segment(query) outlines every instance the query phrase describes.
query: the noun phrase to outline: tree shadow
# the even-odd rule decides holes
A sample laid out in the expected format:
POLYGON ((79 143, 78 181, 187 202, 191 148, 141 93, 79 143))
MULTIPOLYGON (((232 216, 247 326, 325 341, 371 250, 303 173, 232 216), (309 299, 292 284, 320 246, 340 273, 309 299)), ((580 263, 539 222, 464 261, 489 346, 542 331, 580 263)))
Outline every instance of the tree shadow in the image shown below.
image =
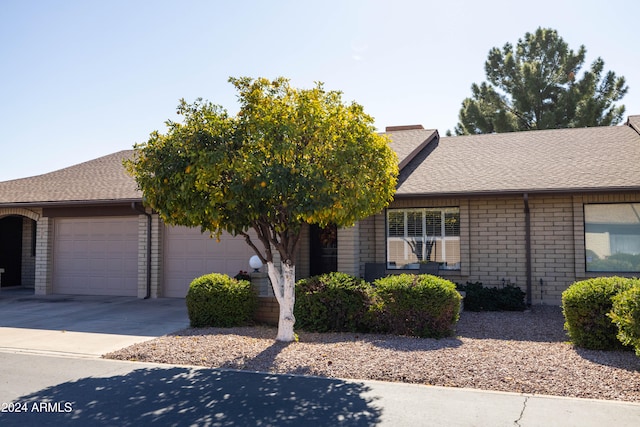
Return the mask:
POLYGON ((44 426, 101 425, 134 426, 147 425, 250 426, 312 425, 317 426, 369 426, 379 423, 381 412, 372 399, 361 396, 371 389, 361 383, 324 378, 266 374, 250 372, 173 367, 136 369, 128 374, 102 378, 88 377, 50 387, 17 399, 28 412, 0 414, 0 426, 44 426))
POLYGON ((275 360, 280 353, 281 352, 292 343, 286 342, 274 341, 272 344, 253 357, 249 358, 241 357, 243 358, 229 360, 220 366, 220 368, 227 369, 251 369, 252 366, 274 366, 275 360))

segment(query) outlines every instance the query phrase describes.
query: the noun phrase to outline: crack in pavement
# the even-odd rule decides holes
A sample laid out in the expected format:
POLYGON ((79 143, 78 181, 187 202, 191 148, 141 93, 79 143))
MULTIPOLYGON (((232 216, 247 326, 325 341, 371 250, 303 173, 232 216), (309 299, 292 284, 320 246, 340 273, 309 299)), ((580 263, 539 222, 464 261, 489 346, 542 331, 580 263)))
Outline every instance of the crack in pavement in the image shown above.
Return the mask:
POLYGON ((527 404, 530 397, 529 396, 525 396, 525 398, 523 402, 523 406, 520 414, 518 419, 515 420, 514 423, 515 426, 520 426, 520 421, 522 420, 524 413, 526 409, 527 404))

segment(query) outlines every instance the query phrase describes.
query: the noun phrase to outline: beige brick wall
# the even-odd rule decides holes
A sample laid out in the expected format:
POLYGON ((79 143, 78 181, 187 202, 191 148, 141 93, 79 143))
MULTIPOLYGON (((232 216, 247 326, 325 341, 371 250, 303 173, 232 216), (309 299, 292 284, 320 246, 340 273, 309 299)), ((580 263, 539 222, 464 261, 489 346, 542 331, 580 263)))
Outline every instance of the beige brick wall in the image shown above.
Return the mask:
POLYGON ((22 242, 21 273, 22 286, 31 288, 35 286, 35 257, 33 243, 33 234, 35 231, 36 225, 35 227, 36 222, 29 218, 23 217, 22 242))
POLYGON ((364 277, 364 264, 370 262, 385 262, 385 248, 384 244, 385 238, 385 228, 384 230, 385 219, 383 214, 378 214, 365 219, 359 222, 359 235, 358 237, 360 242, 359 249, 360 264, 356 275, 360 277, 364 277))
POLYGON ((277 325, 279 318, 279 305, 275 297, 258 297, 258 306, 256 312, 254 316, 254 320, 260 323, 263 323, 271 325, 277 325))
MULTIPOLYGON (((525 207, 523 195, 495 197, 479 197, 467 199, 446 198, 440 199, 403 199, 394 201, 392 208, 435 207, 458 206, 460 210, 460 236, 461 270, 440 272, 442 276, 458 283, 479 281, 488 286, 500 286, 504 283, 511 283, 526 291, 527 276, 525 234, 525 207)), ((586 273, 585 268, 584 225, 583 205, 589 203, 640 202, 640 192, 612 194, 542 195, 529 195, 531 234, 531 295, 533 304, 560 305, 563 291, 575 281, 610 274, 586 273)), ((360 252, 360 277, 365 262, 386 262, 386 238, 384 213, 361 221, 361 237, 364 248, 360 252), (375 235, 375 244, 371 244, 371 235, 375 235)))
MULTIPOLYGON (((163 296, 161 283, 162 273, 162 235, 164 227, 158 215, 154 213, 151 217, 151 263, 150 298, 157 298, 163 296)), ((147 215, 138 215, 138 291, 137 293, 139 298, 144 298, 147 293, 147 267, 148 257, 147 253, 148 237, 147 231, 148 223, 147 215)))
POLYGON ((52 293, 52 270, 53 236, 54 218, 42 217, 38 220, 36 242, 35 280, 35 295, 47 295, 52 293))
POLYGON ((511 198, 485 199, 476 199, 468 201, 468 214, 469 222, 468 237, 469 241, 468 250, 469 271, 467 280, 473 282, 479 281, 487 285, 495 285, 509 282, 524 286, 526 275, 525 226, 524 204, 522 198, 513 197, 511 198))
POLYGON ((337 237, 338 243, 338 256, 337 265, 338 271, 357 276, 360 274, 360 223, 356 223, 353 227, 343 228, 338 229, 338 233, 337 237))
MULTIPOLYGON (((561 304, 561 293, 576 280, 575 267, 578 255, 575 250, 575 241, 584 237, 582 233, 575 234, 574 223, 582 223, 581 218, 575 218, 574 205, 571 196, 530 196, 531 226, 532 278, 532 304, 561 304)), ((582 204, 578 208, 582 212, 582 204)))

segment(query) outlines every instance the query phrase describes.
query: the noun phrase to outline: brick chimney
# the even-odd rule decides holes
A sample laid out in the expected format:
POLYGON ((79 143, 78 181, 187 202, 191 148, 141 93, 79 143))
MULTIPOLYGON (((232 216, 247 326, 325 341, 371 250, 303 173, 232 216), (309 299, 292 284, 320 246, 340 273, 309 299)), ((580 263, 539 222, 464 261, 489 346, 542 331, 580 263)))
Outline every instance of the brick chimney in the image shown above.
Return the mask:
POLYGON ((418 124, 419 125, 415 125, 395 126, 388 126, 385 128, 385 132, 401 131, 412 130, 422 130, 424 129, 422 125, 418 124))

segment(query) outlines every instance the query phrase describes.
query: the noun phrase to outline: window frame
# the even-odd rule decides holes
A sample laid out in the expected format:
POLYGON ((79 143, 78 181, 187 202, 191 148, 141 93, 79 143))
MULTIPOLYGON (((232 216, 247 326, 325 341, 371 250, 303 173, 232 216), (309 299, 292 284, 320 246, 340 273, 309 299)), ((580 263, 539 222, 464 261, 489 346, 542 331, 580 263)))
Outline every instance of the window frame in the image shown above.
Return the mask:
MULTIPOLYGON (((589 206, 617 206, 626 205, 630 206, 638 219, 636 227, 640 228, 640 202, 612 202, 610 203, 583 203, 583 225, 584 253, 584 270, 586 274, 599 274, 606 273, 629 274, 635 274, 640 273, 640 264, 634 269, 610 269, 606 268, 596 269, 589 269, 593 264, 594 260, 590 260, 590 252, 597 255, 596 251, 588 243, 589 239, 587 235, 589 227, 587 223, 587 211, 589 206), (639 208, 633 208, 634 204, 639 208)), ((593 227, 601 227, 605 230, 610 225, 612 229, 621 228, 625 225, 619 225, 612 222, 610 223, 593 223, 593 227)), ((612 236, 608 235, 608 241, 609 253, 611 249, 612 236)), ((616 252, 608 255, 609 257, 618 254, 626 254, 623 252, 616 252)), ((627 234, 624 236, 640 236, 640 233, 636 234, 627 234)), ((640 257, 640 252, 637 254, 627 254, 640 257)))
MULTIPOLYGON (((390 246, 392 242, 403 242, 404 259, 409 260, 408 254, 412 251, 408 238, 419 238, 422 246, 420 252, 424 257, 427 241, 434 242, 434 249, 440 251, 439 258, 443 260, 439 262, 440 269, 450 271, 461 271, 462 267, 461 252, 461 210, 459 206, 435 207, 425 207, 387 208, 385 216, 385 263, 387 269, 398 270, 418 270, 420 262, 430 262, 424 260, 420 260, 399 265, 390 260, 391 250, 390 246), (409 234, 409 213, 421 212, 420 237, 414 233, 409 234), (447 241, 458 242, 457 262, 448 264, 447 259, 447 241), (398 226, 393 227, 397 234, 392 236, 390 226, 392 220, 390 216, 397 213, 401 213, 403 218, 401 223, 403 235, 397 235, 398 226), (439 212, 439 229, 436 234, 430 235, 429 231, 434 229, 428 225, 428 212, 439 212), (447 234, 447 216, 453 214, 457 215, 457 224, 455 228, 456 234, 447 234)), ((413 251, 416 257, 421 258, 417 253, 413 251)), ((413 231, 419 227, 412 227, 413 231)), ((395 224, 399 222, 394 219, 395 224)))

